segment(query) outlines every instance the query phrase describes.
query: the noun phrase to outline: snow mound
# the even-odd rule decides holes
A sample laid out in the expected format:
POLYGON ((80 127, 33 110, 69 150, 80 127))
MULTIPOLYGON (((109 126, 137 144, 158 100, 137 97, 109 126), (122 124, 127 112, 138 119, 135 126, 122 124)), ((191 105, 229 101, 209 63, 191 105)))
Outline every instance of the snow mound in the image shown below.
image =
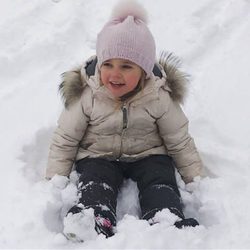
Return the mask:
POLYGON ((89 240, 93 240, 97 238, 97 233, 95 229, 95 225, 94 210, 90 208, 91 209, 86 209, 82 210, 82 212, 74 214, 70 213, 64 218, 64 226, 63 233, 70 239, 77 242, 83 242, 89 240))

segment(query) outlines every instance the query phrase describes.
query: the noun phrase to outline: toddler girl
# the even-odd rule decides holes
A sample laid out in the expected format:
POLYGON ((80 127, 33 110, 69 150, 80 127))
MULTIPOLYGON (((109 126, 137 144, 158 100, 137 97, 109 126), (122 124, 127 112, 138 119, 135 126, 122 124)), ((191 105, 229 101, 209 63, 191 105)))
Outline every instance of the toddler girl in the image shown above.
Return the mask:
MULTIPOLYGON (((98 34, 96 48, 96 55, 87 60, 82 67, 66 73, 60 86, 60 90, 65 101, 65 107, 58 121, 58 126, 55 130, 51 145, 46 175, 51 179, 55 174, 68 176, 72 170, 73 164, 79 174, 79 188, 80 196, 79 203, 72 207, 65 218, 74 216, 80 220, 88 209, 93 210, 95 220, 94 227, 98 233, 102 233, 108 237, 113 235, 116 224, 116 213, 117 195, 125 177, 130 178, 138 184, 141 211, 141 218, 147 220, 151 224, 155 223, 154 215, 163 209, 168 209, 177 216, 176 227, 180 228, 184 226, 195 226, 199 223, 193 218, 186 219, 183 214, 180 195, 175 178, 175 168, 179 171, 185 183, 191 182, 193 178, 201 174, 202 164, 193 140, 188 131, 188 121, 179 104, 183 101, 183 85, 186 81, 185 75, 178 70, 171 55, 163 54, 159 63, 155 61, 156 56, 155 41, 147 26, 146 13, 142 7, 134 2, 126 5, 118 4, 111 19, 98 34)), ((84 236, 65 228, 64 233, 70 238, 84 241, 84 236)))

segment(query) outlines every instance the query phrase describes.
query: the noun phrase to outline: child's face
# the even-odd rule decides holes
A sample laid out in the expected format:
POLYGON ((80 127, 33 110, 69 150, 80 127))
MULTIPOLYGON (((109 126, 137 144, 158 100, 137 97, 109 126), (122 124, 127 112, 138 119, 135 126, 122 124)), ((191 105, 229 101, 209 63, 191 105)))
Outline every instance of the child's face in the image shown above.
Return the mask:
POLYGON ((112 59, 105 61, 101 66, 100 70, 101 74, 101 80, 105 87, 109 89, 109 90, 113 95, 115 97, 120 97, 134 90, 139 82, 142 75, 142 70, 139 66, 132 62, 127 60, 121 59, 112 59))

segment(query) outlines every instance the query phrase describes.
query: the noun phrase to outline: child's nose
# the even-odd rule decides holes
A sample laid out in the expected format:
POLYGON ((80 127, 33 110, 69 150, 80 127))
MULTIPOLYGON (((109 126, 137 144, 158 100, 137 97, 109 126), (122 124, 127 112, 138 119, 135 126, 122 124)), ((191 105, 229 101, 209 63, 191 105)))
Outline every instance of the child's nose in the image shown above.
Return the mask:
POLYGON ((111 72, 111 77, 116 78, 122 77, 121 76, 121 72, 119 68, 114 67, 111 72))

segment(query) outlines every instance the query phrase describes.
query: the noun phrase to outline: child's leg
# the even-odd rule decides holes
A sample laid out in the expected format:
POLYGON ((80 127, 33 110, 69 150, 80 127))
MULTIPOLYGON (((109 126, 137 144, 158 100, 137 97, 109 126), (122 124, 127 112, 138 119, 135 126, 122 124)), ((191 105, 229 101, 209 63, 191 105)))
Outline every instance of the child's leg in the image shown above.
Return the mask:
POLYGON ((119 168, 108 161, 103 159, 90 159, 84 159, 76 163, 76 167, 77 171, 82 174, 79 179, 79 188, 80 196, 79 203, 75 206, 70 209, 69 212, 74 214, 80 212, 81 212, 82 206, 85 208, 93 208, 96 221, 96 230, 103 233, 107 236, 112 236, 112 227, 116 225, 116 209, 118 189, 122 183, 123 179, 122 173, 119 168))
POLYGON ((142 218, 148 220, 152 219, 154 217, 155 213, 167 207, 171 212, 175 214, 182 219, 184 219, 180 195, 176 181, 175 174, 175 167, 173 162, 171 158, 166 155, 154 155, 145 158, 134 163, 128 170, 130 177, 136 181, 138 186, 139 192, 139 196, 142 213, 142 218))

